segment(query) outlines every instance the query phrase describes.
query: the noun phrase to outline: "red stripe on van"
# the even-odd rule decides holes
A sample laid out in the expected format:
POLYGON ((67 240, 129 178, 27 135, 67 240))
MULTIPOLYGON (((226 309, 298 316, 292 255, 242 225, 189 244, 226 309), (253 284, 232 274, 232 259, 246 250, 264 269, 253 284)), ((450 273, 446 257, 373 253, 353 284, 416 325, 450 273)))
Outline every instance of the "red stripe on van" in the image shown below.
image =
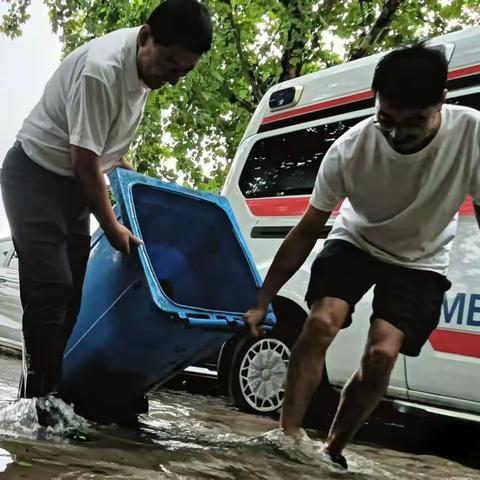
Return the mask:
POLYGON ((434 330, 429 339, 430 342, 435 351, 439 352, 448 353, 472 357, 480 358, 480 335, 475 333, 451 331, 447 330, 434 330))
MULTIPOLYGON (((252 214, 258 217, 297 217, 303 215, 309 204, 309 196, 298 196, 296 197, 278 197, 268 198, 246 199, 246 203, 252 214)), ((459 210, 459 214, 462 216, 474 216, 473 200, 469 195, 465 200, 459 210)), ((334 212, 338 211, 340 207, 340 204, 335 208, 334 212)))
POLYGON ((468 67, 457 70, 451 71, 448 75, 448 79, 453 79, 471 75, 478 73, 480 73, 480 65, 476 65, 474 66, 468 67))
POLYGON ((468 196, 463 203, 459 210, 459 215, 462 216, 474 216, 475 214, 473 204, 473 200, 471 196, 468 196))
POLYGON ((300 115, 332 107, 363 100, 368 99, 373 97, 373 91, 366 91, 350 95, 336 99, 330 100, 289 111, 280 113, 266 117, 262 120, 262 124, 265 124, 300 115))
MULTIPOLYGON (((373 97, 373 92, 369 90, 346 96, 295 109, 265 117, 262 121, 262 125, 292 117, 336 106, 363 100, 368 99, 373 97)), ((448 77, 449 80, 463 77, 475 74, 480 72, 480 65, 475 65, 473 66, 467 67, 449 72, 448 77)))
POLYGON ((300 196, 298 197, 294 197, 284 198, 280 197, 253 199, 246 199, 247 206, 254 215, 259 217, 272 216, 276 217, 279 216, 302 216, 309 204, 309 196, 300 196))

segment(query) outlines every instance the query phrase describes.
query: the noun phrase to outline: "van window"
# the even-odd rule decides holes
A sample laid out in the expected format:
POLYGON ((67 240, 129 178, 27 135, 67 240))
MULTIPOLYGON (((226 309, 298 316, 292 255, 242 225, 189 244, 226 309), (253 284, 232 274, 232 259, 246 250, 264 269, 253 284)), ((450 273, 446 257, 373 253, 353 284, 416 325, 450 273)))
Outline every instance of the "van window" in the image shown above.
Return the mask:
POLYGON ((480 92, 476 92, 470 94, 449 99, 447 102, 456 105, 460 105, 465 106, 479 110, 480 110, 480 92))
MULTIPOLYGON (((354 125, 368 116, 363 116, 355 118, 263 138, 255 143, 250 152, 239 180, 239 186, 245 198, 275 197, 280 196, 309 195, 313 190, 315 180, 321 162, 325 154, 334 141, 354 125)), ((480 91, 466 95, 449 99, 448 103, 466 106, 480 110, 480 91)))
POLYGON ((250 198, 303 195, 311 194, 320 164, 325 154, 334 141, 354 125, 369 116, 363 116, 355 118, 263 138, 254 144, 247 159, 239 181, 239 187, 245 197, 250 198))

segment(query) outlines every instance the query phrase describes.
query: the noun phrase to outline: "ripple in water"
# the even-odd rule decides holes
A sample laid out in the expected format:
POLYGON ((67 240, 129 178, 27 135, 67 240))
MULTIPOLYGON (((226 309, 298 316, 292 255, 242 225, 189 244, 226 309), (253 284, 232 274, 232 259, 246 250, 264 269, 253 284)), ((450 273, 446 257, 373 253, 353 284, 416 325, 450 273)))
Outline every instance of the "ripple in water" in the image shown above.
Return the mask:
POLYGON ((142 417, 139 430, 124 430, 112 425, 107 426, 89 425, 82 417, 78 417, 69 406, 57 399, 48 399, 48 410, 58 420, 54 427, 46 428, 39 426, 35 401, 23 399, 0 410, 0 430, 9 436, 0 446, 7 450, 0 451, 0 473, 0 479, 15 480, 22 478, 26 480, 154 480, 161 479, 184 480, 216 479, 221 480, 351 480, 467 480, 480 479, 476 472, 440 458, 415 456, 408 453, 396 452, 373 446, 349 445, 346 455, 350 468, 348 472, 342 472, 326 463, 322 454, 323 442, 317 438, 318 433, 311 429, 297 440, 285 436, 272 419, 249 415, 234 410, 219 399, 165 391, 152 396, 150 415, 142 417), (87 431, 90 443, 71 442, 71 432, 87 431), (44 440, 53 437, 55 441, 44 440))
POLYGON ((168 462, 175 472, 186 475, 194 473, 201 478, 256 478, 268 480, 277 479, 279 470, 283 472, 286 478, 350 479, 363 480, 383 479, 387 480, 408 479, 431 479, 427 476, 419 475, 401 468, 389 468, 374 460, 347 450, 346 455, 349 466, 348 472, 333 463, 323 451, 324 442, 309 437, 304 430, 299 438, 286 437, 279 427, 263 434, 251 436, 233 432, 229 427, 211 418, 208 422, 200 421, 184 409, 181 415, 174 415, 175 408, 157 405, 157 414, 164 409, 167 418, 155 419, 150 418, 147 425, 143 425, 142 429, 151 441, 171 452, 190 452, 188 456, 203 452, 205 456, 199 461, 190 457, 187 468, 185 464, 177 462, 168 462))

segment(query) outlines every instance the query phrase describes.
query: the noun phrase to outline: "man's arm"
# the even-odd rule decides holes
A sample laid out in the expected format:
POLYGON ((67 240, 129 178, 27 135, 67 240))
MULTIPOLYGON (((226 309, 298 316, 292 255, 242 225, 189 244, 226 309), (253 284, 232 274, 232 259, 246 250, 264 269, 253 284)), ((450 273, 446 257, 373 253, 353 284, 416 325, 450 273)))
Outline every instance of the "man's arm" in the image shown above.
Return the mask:
POLYGON ((305 261, 311 252, 323 229, 331 213, 319 210, 310 205, 300 221, 290 232, 283 242, 273 260, 262 287, 258 293, 256 306, 245 313, 244 318, 249 325, 252 335, 257 336, 260 334, 258 327, 263 321, 269 305, 277 293, 283 286, 297 271, 305 261))
POLYGON ((104 231, 110 243, 114 248, 127 254, 131 253, 133 248, 143 243, 136 237, 124 226, 118 222, 111 206, 103 173, 101 171, 97 155, 93 152, 84 148, 71 145, 71 155, 73 163, 74 175, 80 182, 85 193, 88 205, 104 231))

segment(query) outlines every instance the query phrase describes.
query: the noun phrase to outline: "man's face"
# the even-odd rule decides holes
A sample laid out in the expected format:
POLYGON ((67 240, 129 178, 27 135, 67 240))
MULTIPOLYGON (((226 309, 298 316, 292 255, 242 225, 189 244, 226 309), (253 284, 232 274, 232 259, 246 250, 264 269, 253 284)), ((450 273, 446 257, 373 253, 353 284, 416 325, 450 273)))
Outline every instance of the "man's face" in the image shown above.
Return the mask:
POLYGON ((440 114, 443 103, 443 101, 436 105, 421 109, 400 109, 395 106, 380 94, 376 95, 376 117, 374 121, 375 125, 383 134, 391 146, 397 151, 401 153, 413 153, 420 150, 431 140, 438 130, 441 120, 440 114))
POLYGON ((167 83, 174 85, 195 67, 200 59, 201 55, 184 48, 176 45, 168 46, 162 46, 155 43, 148 26, 143 26, 140 32, 138 41, 137 64, 139 76, 146 85, 151 89, 158 89, 167 83))

